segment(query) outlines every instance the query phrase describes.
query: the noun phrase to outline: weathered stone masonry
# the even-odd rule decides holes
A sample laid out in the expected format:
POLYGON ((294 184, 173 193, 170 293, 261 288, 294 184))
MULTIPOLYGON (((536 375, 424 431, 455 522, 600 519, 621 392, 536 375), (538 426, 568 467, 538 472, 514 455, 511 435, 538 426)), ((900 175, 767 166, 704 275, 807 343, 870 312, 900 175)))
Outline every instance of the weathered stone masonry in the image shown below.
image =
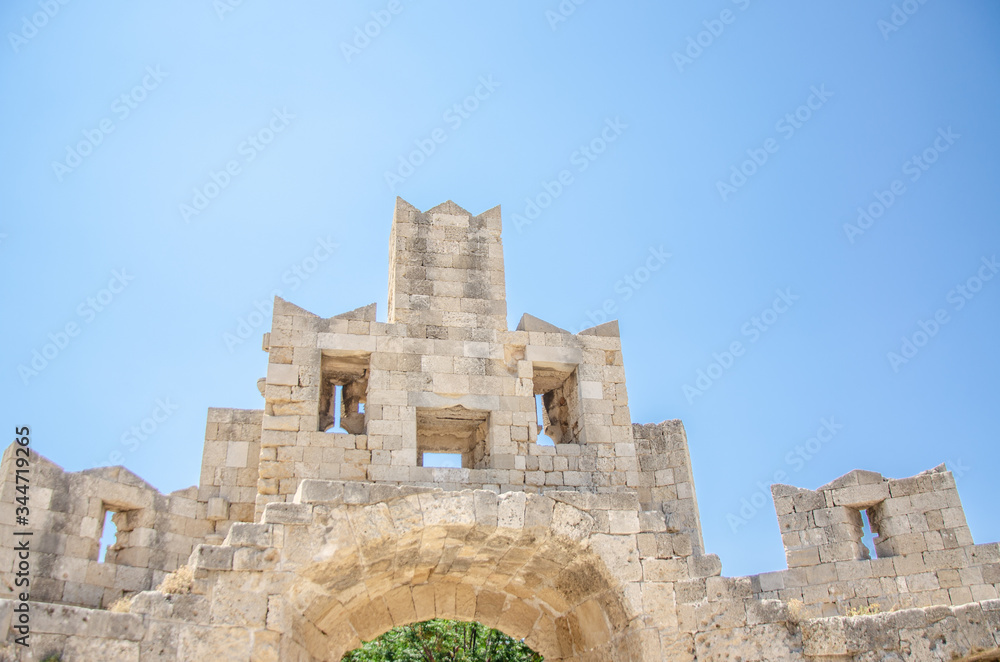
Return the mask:
MULTIPOLYGON (((644 426, 631 423, 619 329, 615 322, 572 334, 528 314, 508 331, 499 207, 474 216, 449 201, 424 213, 398 199, 391 233, 388 321, 377 322, 374 304, 325 319, 278 298, 263 346, 268 355, 263 410, 209 409, 200 485, 164 496, 120 466, 69 473, 41 457, 33 463, 32 522, 38 522, 32 582, 32 648, 13 645, 10 599, 0 600, 0 659, 37 660, 56 652, 66 660, 221 660, 303 662, 331 660, 398 625, 438 617, 477 620, 525 641, 550 660, 819 660, 828 661, 1000 659, 1000 546, 973 544, 952 475, 942 466, 900 481, 857 470, 815 491, 779 485, 772 488, 789 569, 750 577, 724 578, 719 558, 704 551, 685 431, 679 420, 644 426), (184 565, 194 571, 189 593, 157 592, 162 578, 184 565), (114 511, 118 540, 101 563, 97 561, 104 512, 114 511), (461 469, 424 466, 434 452, 460 457, 461 469), (861 541, 863 514, 877 533, 874 559, 861 541), (132 597, 126 613, 106 609, 123 595, 132 597), (885 612, 852 617, 852 609, 885 612), (556 443, 538 444, 540 433, 556 443)), ((13 450, 8 448, 0 468, 0 545, 13 541, 13 450)), ((14 549, 0 547, 3 598, 13 598, 14 549)))

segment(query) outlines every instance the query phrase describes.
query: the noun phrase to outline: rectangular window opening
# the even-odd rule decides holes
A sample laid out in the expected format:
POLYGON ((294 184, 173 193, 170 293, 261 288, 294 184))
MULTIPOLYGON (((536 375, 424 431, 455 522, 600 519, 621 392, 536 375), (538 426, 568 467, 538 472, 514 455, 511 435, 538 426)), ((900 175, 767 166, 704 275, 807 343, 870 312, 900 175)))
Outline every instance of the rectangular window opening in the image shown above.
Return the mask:
POLYGON ((424 452, 422 455, 422 466, 433 468, 462 468, 462 453, 450 453, 424 452))
POLYGON ((873 531, 870 521, 869 509, 861 509, 860 512, 863 524, 863 533, 861 542, 867 553, 865 558, 877 558, 877 549, 875 543, 875 539, 876 535, 873 531))
MULTIPOLYGON (((106 562, 109 549, 116 544, 118 532, 116 523, 114 521, 113 517, 117 512, 106 508, 101 526, 99 544, 98 561, 102 563, 106 562)), ((112 556, 115 554, 112 549, 112 556)))
POLYGON ((324 353, 322 358, 319 429, 326 432, 345 432, 349 434, 365 434, 366 430, 365 404, 367 397, 370 357, 370 353, 350 353, 330 355, 324 353))
POLYGON ((342 386, 338 384, 331 384, 333 390, 330 396, 330 404, 328 412, 328 416, 332 419, 332 423, 325 429, 325 432, 337 432, 341 431, 341 412, 340 410, 342 402, 342 386))
POLYGON ((532 363, 533 392, 540 401, 540 408, 536 403, 536 414, 540 427, 540 434, 537 443, 541 445, 552 445, 579 442, 582 422, 582 411, 576 365, 532 363), (547 438, 551 443, 547 443, 543 438, 547 438))
POLYGON ((485 466, 487 458, 487 444, 489 411, 471 410, 461 406, 455 406, 446 409, 418 408, 416 413, 417 449, 417 461, 419 466, 478 468, 485 466))
POLYGON ((542 394, 536 392, 535 397, 535 406, 537 426, 537 444, 543 446, 554 446, 555 442, 546 432, 550 424, 547 419, 546 413, 542 403, 542 394))

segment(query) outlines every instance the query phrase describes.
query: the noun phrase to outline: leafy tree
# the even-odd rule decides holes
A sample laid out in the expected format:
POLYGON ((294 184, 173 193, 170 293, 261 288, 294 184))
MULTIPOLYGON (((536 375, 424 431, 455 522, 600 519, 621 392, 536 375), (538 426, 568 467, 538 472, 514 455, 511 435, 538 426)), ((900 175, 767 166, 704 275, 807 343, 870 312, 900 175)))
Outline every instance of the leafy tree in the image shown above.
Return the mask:
POLYGON ((436 619, 396 628, 348 653, 342 658, 342 662, 543 662, 543 657, 522 643, 496 630, 475 622, 470 623, 440 619, 436 619))

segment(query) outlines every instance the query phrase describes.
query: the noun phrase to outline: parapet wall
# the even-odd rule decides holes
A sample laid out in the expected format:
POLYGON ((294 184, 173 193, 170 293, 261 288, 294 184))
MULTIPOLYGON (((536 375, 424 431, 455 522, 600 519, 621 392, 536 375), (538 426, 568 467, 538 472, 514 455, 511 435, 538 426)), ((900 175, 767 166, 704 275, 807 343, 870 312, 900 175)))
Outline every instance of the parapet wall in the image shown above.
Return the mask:
MULTIPOLYGON (((458 489, 476 488, 539 493, 556 488, 603 493, 634 491, 651 510, 679 500, 695 504, 686 440, 662 455, 653 455, 649 443, 639 452, 630 418, 618 326, 612 322, 575 335, 526 314, 515 332, 485 329, 477 341, 434 337, 427 325, 376 322, 374 304, 330 318, 323 318, 276 298, 272 329, 263 342, 269 354, 258 483, 257 518, 269 502, 289 502, 302 479, 356 480, 458 489), (464 415, 480 424, 481 437, 473 447, 460 449, 468 465, 456 470, 421 466, 427 441, 422 416, 440 416, 439 425, 452 424, 464 415), (333 426, 337 408, 345 422, 343 432, 333 426), (538 444, 540 433, 559 440, 555 445, 538 444), (536 412, 536 397, 542 397, 541 418, 536 412)), ((692 528, 697 508, 688 508, 685 526, 692 528)), ((441 294, 434 301, 459 300, 462 296, 441 294)), ((649 433, 665 450, 665 436, 649 433)), ((679 421, 670 434, 684 436, 679 421)), ((448 333, 466 328, 448 326, 448 333)))
POLYGON ((776 484, 772 489, 789 570, 754 576, 753 594, 762 599, 796 600, 803 602, 806 614, 820 616, 846 615, 851 609, 862 609, 875 605, 884 610, 935 605, 958 605, 977 601, 997 599, 1000 586, 1000 544, 974 545, 952 474, 943 465, 908 479, 888 479, 869 471, 854 471, 814 491, 776 484), (877 558, 869 558, 871 554, 863 539, 863 512, 869 518, 877 558))
MULTIPOLYGON (((35 533, 31 546, 31 597, 37 601, 105 608, 123 595, 156 588, 166 575, 186 563, 196 545, 223 541, 233 521, 252 521, 256 492, 261 410, 210 409, 208 416, 201 488, 192 487, 164 495, 124 467, 105 467, 70 473, 45 458, 32 453, 31 520, 35 533), (108 511, 117 530, 114 544, 109 546, 103 561, 99 560, 100 544, 108 511)), ((0 598, 14 596, 16 563, 13 528, 17 494, 13 468, 15 444, 5 451, 0 469, 0 510, 3 514, 0 535, 0 598)))
POLYGON ((637 495, 643 510, 657 510, 663 513, 669 530, 688 533, 695 554, 704 554, 704 547, 687 437, 682 422, 676 419, 656 424, 633 424, 633 432, 639 465, 637 495))
POLYGON ((208 412, 200 482, 198 492, 198 499, 205 504, 205 515, 213 524, 207 542, 219 542, 226 537, 231 523, 253 521, 259 475, 262 410, 253 410, 210 408, 208 412))
MULTIPOLYGON (((109 467, 69 473, 42 457, 33 454, 31 484, 31 519, 34 535, 31 542, 31 595, 34 600, 96 607, 109 605, 124 594, 156 587, 165 575, 185 563, 196 545, 204 541, 213 526, 199 509, 195 487, 164 495, 122 467, 109 467), (107 511, 114 512, 113 520, 118 529, 117 542, 108 549, 105 562, 98 561, 99 545, 107 511)), ((0 598, 15 596, 14 572, 16 568, 13 528, 16 495, 12 467, 15 446, 10 446, 4 454, 0 469, 4 478, 0 483, 0 506, 5 524, 0 525, 0 598)))

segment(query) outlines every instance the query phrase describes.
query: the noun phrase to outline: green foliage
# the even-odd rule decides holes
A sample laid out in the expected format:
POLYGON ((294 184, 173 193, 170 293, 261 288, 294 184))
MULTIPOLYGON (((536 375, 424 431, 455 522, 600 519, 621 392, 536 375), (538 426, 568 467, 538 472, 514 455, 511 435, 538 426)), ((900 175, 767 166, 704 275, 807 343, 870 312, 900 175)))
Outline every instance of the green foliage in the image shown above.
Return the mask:
POLYGON ((523 644, 498 631, 486 627, 479 623, 469 623, 440 619, 436 619, 410 625, 398 627, 346 654, 340 662, 543 662, 543 657, 523 644))

